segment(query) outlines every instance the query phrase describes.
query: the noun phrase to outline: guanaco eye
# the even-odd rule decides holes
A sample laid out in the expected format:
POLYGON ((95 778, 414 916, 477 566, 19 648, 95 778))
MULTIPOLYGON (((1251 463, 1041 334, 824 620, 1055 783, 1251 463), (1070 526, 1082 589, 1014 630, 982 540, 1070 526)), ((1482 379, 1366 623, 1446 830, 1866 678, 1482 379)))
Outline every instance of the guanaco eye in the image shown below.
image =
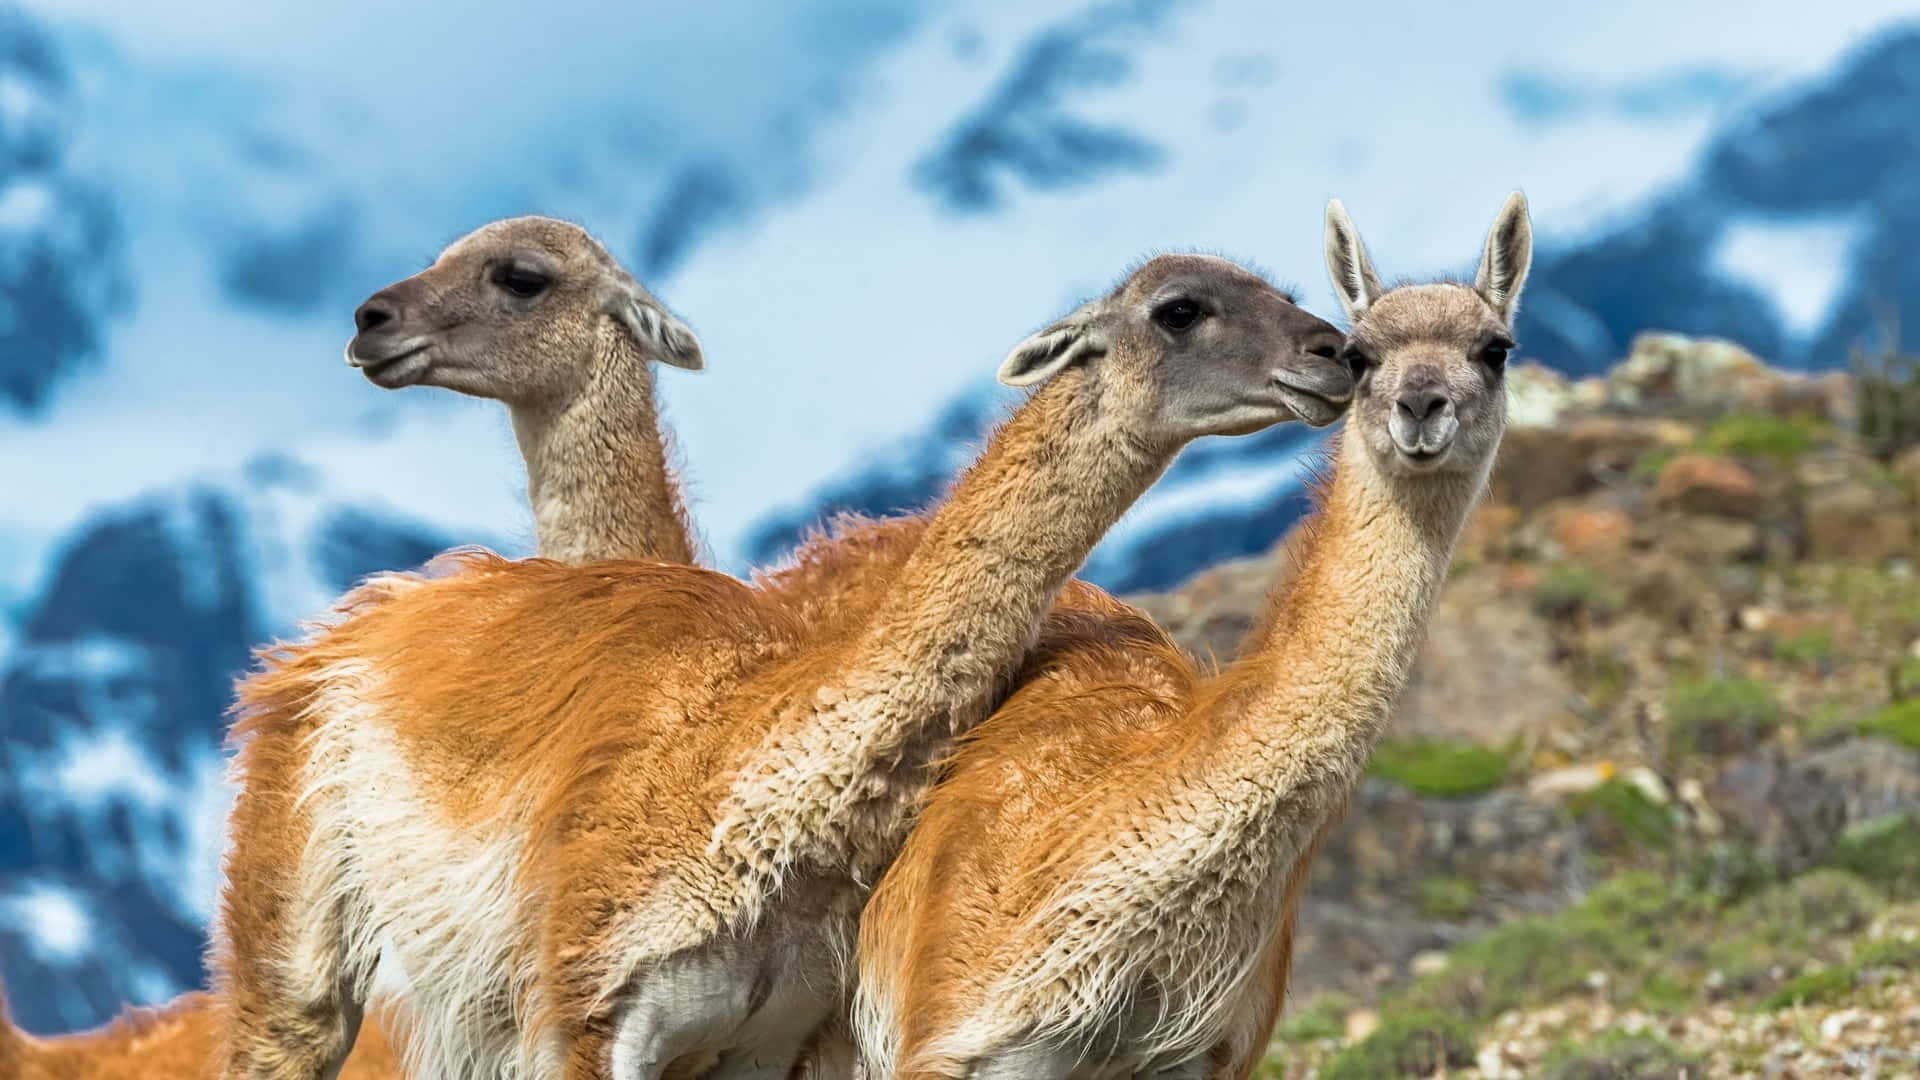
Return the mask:
POLYGON ((1483 363, 1496 370, 1502 368, 1506 363, 1510 353, 1515 347, 1515 343, 1506 339, 1497 339, 1482 347, 1477 358, 1483 363))
POLYGON ((493 281, 496 286, 520 298, 530 298, 545 290, 551 284, 551 280, 547 275, 530 269, 505 264, 494 272, 493 281))
POLYGON ((1363 350, 1350 346, 1343 351, 1342 358, 1346 364, 1353 378, 1357 380, 1368 370, 1373 366, 1373 361, 1363 350))
POLYGON ((1160 307, 1154 314, 1155 319, 1168 329, 1176 332, 1188 329, 1200 318, 1201 312, 1197 304, 1186 300, 1174 300, 1160 307))

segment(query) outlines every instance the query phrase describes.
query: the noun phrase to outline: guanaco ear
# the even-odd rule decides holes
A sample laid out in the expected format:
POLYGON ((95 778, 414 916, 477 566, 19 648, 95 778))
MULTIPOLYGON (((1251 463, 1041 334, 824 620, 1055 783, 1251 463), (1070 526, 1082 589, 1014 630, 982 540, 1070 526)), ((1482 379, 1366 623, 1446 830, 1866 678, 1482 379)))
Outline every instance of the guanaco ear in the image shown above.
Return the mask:
POLYGON ((1325 252, 1329 273, 1341 303, 1350 319, 1357 318, 1386 291, 1372 265, 1360 236, 1340 200, 1330 199, 1326 209, 1325 252))
POLYGON ((635 279, 624 271, 618 271, 605 301, 605 311, 625 326, 647 358, 689 370, 702 370, 704 366, 703 352, 697 337, 690 328, 670 313, 635 279))
POLYGON ((1105 334, 1097 328, 1097 317, 1102 307, 1098 300, 1083 305, 1064 318, 1026 339, 1010 353, 999 368, 998 381, 1011 386, 1028 386, 1039 382, 1072 364, 1103 355, 1108 347, 1105 334))
POLYGON ((1510 326, 1517 309, 1519 297, 1530 267, 1532 242, 1527 204, 1522 192, 1514 191, 1505 202, 1488 235, 1484 252, 1475 279, 1475 289, 1502 320, 1510 326))

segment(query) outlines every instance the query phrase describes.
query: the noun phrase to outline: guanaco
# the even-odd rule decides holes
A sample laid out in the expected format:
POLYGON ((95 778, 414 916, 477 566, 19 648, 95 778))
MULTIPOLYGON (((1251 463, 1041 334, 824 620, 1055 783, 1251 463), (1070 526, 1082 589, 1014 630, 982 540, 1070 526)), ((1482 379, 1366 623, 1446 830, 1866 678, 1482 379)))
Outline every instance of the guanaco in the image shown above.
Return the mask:
POLYGON ((1443 282, 1384 289, 1342 205, 1330 203, 1326 229, 1329 270, 1353 325, 1343 354, 1352 366, 1356 394, 1290 585, 1276 590, 1236 664, 1209 678, 1143 617, 1111 617, 1054 638, 1030 658, 1014 694, 968 736, 862 916, 855 1029, 870 1080, 909 1077, 1246 1077, 1259 1059, 1284 996, 1300 897, 1317 837, 1340 810, 1403 689, 1463 523, 1485 486, 1506 422, 1504 363, 1514 347, 1510 327, 1531 258, 1531 235, 1524 200, 1515 192, 1494 222, 1473 287, 1443 282))
POLYGON ((842 1005, 860 901, 896 850, 948 747, 1002 696, 1046 614, 1091 546, 1194 437, 1251 432, 1288 419, 1330 424, 1352 391, 1337 332, 1252 273, 1212 256, 1162 256, 1016 348, 1001 366, 1002 381, 1038 388, 989 441, 858 620, 806 620, 781 589, 687 566, 452 557, 425 574, 380 576, 343 600, 334 622, 302 643, 273 650, 241 690, 234 735, 240 784, 215 960, 230 1016, 229 1077, 321 1077, 350 1047, 381 945, 391 945, 408 976, 419 1067, 464 1076, 781 1076, 842 1005))

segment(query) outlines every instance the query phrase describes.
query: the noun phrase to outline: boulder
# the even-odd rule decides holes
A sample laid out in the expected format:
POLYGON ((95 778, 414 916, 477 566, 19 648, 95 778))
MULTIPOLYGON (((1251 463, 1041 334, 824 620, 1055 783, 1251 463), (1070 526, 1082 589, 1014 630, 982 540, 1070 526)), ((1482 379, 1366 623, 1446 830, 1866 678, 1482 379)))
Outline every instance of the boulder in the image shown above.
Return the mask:
POLYGON ((1792 874, 1825 858, 1846 826, 1905 810, 1920 809, 1920 753, 1878 739, 1854 738, 1793 757, 1774 747, 1728 762, 1707 787, 1707 796, 1723 823, 1737 836, 1748 841, 1779 868, 1792 874))
POLYGON ((1625 559, 1633 544, 1637 530, 1633 518, 1624 511, 1608 507, 1572 506, 1553 508, 1542 513, 1548 537, 1563 556, 1598 565, 1610 565, 1625 559))
POLYGON ((1809 553, 1815 557, 1877 563, 1893 557, 1913 557, 1916 553, 1913 516, 1901 492, 1857 480, 1837 486, 1807 492, 1804 503, 1806 539, 1809 553))
POLYGON ((1608 375, 1609 399, 1617 408, 1659 408, 1706 416, 1737 407, 1763 407, 1781 378, 1741 345, 1715 339, 1697 339, 1670 333, 1642 333, 1635 340, 1628 358, 1608 375))
POLYGON ((1741 519, 1752 519, 1761 512, 1763 501, 1758 482, 1751 472, 1738 462, 1725 457, 1690 453, 1676 456, 1661 469, 1653 490, 1654 503, 1660 508, 1694 514, 1709 514, 1741 519))

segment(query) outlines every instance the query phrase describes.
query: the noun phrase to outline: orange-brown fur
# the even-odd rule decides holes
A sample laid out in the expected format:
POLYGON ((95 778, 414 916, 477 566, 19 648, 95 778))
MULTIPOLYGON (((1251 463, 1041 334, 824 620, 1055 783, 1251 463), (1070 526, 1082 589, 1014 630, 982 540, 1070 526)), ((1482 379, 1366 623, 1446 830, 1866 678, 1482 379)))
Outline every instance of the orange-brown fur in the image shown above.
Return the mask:
MULTIPOLYGON (((404 949, 455 940, 462 931, 435 875, 447 864, 511 868, 472 903, 486 950, 453 1000, 465 1019, 513 1005, 517 1051, 500 1044, 498 1020, 449 1044, 475 1068, 603 1073, 615 1046, 616 1003, 647 1004, 627 982, 687 961, 770 963, 776 993, 818 994, 822 1018, 839 992, 833 952, 850 934, 861 881, 881 869, 949 738, 970 725, 1005 685, 1074 566, 1185 440, 1209 431, 1250 431, 1305 409, 1327 416, 1350 383, 1320 344, 1337 335, 1262 283, 1233 270, 1226 318, 1195 340, 1226 342, 1227 360, 1174 363, 1137 353, 1157 282, 1224 270, 1218 261, 1186 257, 1153 262, 1108 299, 1016 353, 1007 370, 1053 376, 1001 430, 903 558, 826 600, 799 587, 831 559, 809 559, 754 586, 696 568, 611 562, 580 568, 472 554, 442 562, 438 578, 389 576, 354 593, 337 624, 302 645, 275 651, 243 689, 234 734, 242 783, 217 962, 236 1024, 230 1076, 309 1075, 351 1041, 351 1016, 368 978, 369 936, 392 932, 404 949), (775 944, 799 957, 755 959, 775 944), (396 821, 399 840, 365 822, 396 821)), ((402 957, 419 998, 422 971, 402 957)))
MULTIPOLYGON (((46 1038, 33 1038, 12 1025, 0 998, 0 1079, 15 1080, 216 1080, 220 1075, 218 1002, 209 994, 191 992, 158 1009, 130 1009, 108 1024, 90 1031, 46 1038)), ((338 1080, 397 1080, 402 1074, 396 1057, 379 1027, 367 1024, 338 1080)))

